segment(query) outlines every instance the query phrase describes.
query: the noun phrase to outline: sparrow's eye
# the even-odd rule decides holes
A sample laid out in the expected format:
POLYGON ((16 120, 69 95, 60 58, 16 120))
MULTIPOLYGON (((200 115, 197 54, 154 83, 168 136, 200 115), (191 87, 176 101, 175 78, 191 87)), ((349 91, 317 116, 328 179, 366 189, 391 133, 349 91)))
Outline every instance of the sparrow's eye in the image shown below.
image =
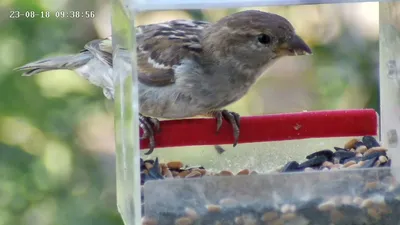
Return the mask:
POLYGON ((259 36, 258 34, 258 41, 263 44, 269 44, 271 41, 271 37, 268 35, 264 34, 260 34, 259 36))

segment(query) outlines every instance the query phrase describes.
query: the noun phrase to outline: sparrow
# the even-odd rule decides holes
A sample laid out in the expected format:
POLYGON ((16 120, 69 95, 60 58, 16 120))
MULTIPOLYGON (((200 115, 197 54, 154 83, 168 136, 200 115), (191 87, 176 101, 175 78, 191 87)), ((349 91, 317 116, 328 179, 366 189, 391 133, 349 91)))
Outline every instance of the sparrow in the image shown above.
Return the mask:
MULTIPOLYGON (((224 119, 230 123, 233 129, 234 142, 233 147, 237 145, 240 133, 240 114, 226 110, 225 107, 237 101, 243 97, 266 70, 270 66, 279 59, 285 56, 307 55, 312 53, 311 49, 296 33, 294 28, 288 20, 276 14, 255 10, 246 10, 229 15, 214 23, 202 21, 186 20, 174 20, 161 23, 138 26, 136 30, 137 70, 139 94, 139 119, 143 134, 140 139, 149 138, 149 150, 146 154, 151 154, 156 146, 154 134, 160 130, 159 119, 178 119, 203 116, 216 118, 218 133, 224 119)), ((93 40, 85 45, 83 50, 74 55, 61 56, 35 61, 16 69, 24 72, 23 76, 31 76, 44 71, 64 69, 73 70, 93 84, 102 88, 106 98, 113 100, 114 96, 114 89, 112 73, 113 65, 113 57, 112 36, 104 39, 93 40)))

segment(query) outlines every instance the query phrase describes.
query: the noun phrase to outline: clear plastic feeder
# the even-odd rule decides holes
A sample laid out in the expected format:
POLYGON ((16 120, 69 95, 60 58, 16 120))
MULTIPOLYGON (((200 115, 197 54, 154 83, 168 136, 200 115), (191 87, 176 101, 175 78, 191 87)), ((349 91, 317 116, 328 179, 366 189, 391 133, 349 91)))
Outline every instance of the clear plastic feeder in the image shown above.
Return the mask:
MULTIPOLYGON (((198 9, 223 9, 274 6, 360 2, 362 1, 274 0, 226 0, 222 1, 208 0, 169 1, 163 0, 114 0, 112 12, 113 36, 113 70, 115 81, 115 122, 117 154, 117 199, 119 211, 126 225, 139 225, 174 224, 179 225, 202 224, 235 224, 239 225, 272 224, 316 224, 321 225, 330 224, 359 225, 380 224, 384 225, 399 224, 400 198, 400 189, 398 185, 400 156, 398 141, 400 129, 399 108, 400 36, 400 2, 386 1, 379 2, 379 52, 375 52, 379 60, 380 108, 380 116, 372 109, 310 111, 268 115, 242 115, 240 140, 238 146, 232 147, 233 140, 231 127, 225 121, 220 132, 215 134, 216 120, 209 118, 199 118, 184 120, 161 121, 161 132, 156 135, 156 148, 150 156, 142 154, 147 150, 148 140, 139 140, 139 102, 138 98, 135 32, 136 18, 140 13, 157 10, 198 9), (307 171, 290 171, 288 162, 306 162, 306 156, 323 149, 344 148, 353 137, 362 140, 363 136, 375 137, 383 148, 388 148, 388 162, 378 156, 374 162, 365 155, 353 164, 361 164, 353 169, 342 168, 349 161, 339 159, 341 165, 334 169, 317 170, 311 165, 307 171), (143 186, 143 167, 147 168, 146 181, 143 186), (197 176, 184 177, 197 170, 197 176), (390 167, 379 166, 391 163, 390 167)), ((340 60, 334 57, 332 63, 336 67, 341 67, 340 60)), ((372 154, 380 151, 378 146, 370 146, 362 153, 376 147, 372 154)), ((352 152, 357 155, 360 146, 352 146, 352 152)), ((351 68, 343 68, 343 72, 351 74, 351 68)), ((318 50, 312 57, 318 58, 318 50)))

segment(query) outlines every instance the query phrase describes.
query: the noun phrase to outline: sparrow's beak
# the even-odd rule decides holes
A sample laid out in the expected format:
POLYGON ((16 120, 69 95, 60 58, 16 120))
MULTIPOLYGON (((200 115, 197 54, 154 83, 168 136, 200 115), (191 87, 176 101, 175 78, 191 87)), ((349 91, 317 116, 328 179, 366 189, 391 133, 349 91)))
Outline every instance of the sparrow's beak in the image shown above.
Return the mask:
POLYGON ((282 56, 287 55, 285 56, 305 55, 311 55, 312 53, 311 49, 310 48, 299 36, 295 35, 290 39, 288 40, 279 47, 277 53, 278 55, 282 56))

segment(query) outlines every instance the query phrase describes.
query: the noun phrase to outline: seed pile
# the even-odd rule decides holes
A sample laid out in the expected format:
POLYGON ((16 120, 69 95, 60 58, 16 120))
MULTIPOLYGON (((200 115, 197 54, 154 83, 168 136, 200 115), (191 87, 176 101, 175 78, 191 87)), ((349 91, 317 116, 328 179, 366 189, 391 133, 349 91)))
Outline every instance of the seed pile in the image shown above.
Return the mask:
MULTIPOLYGON (((335 181, 327 190, 337 190, 337 193, 329 193, 324 197, 319 196, 311 197, 305 200, 293 199, 286 201, 265 202, 261 201, 241 202, 233 198, 214 199, 216 201, 192 204, 189 196, 187 201, 178 204, 174 210, 169 209, 164 212, 143 212, 142 225, 259 225, 398 225, 400 220, 400 187, 387 169, 380 172, 365 172, 355 177, 351 181, 343 179, 335 181)), ((280 172, 295 172, 320 170, 324 171, 376 167, 389 167, 391 163, 390 159, 386 156, 387 149, 383 148, 372 136, 365 136, 361 140, 353 139, 346 143, 343 148, 337 146, 333 150, 325 149, 308 155, 305 162, 300 163, 293 161, 283 166, 280 172)), ((229 171, 222 171, 218 173, 211 173, 201 166, 197 167, 184 166, 181 162, 160 163, 156 160, 142 161, 142 183, 150 179, 179 178, 201 177, 210 175, 219 176, 230 176, 235 174, 229 171)), ((253 174, 257 172, 244 169, 236 175, 243 175, 253 174)))
POLYGON ((311 171, 316 170, 331 170, 349 168, 349 169, 360 168, 382 167, 386 167, 390 166, 391 162, 386 153, 388 149, 381 146, 374 137, 366 136, 361 139, 363 140, 352 139, 345 144, 344 148, 334 147, 334 151, 327 149, 315 152, 306 157, 307 161, 299 164, 298 162, 294 161, 289 162, 282 168, 281 172, 311 171))
MULTIPOLYGON (((235 175, 230 170, 223 170, 217 173, 208 171, 202 166, 184 166, 183 162, 177 161, 173 161, 166 163, 159 163, 158 158, 154 160, 141 160, 141 184, 143 185, 145 181, 157 179, 180 178, 193 178, 205 176, 231 176, 235 175)), ((242 175, 257 174, 257 171, 251 171, 248 169, 244 169, 239 172, 236 175, 242 175)))
MULTIPOLYGON (((321 170, 356 169, 355 168, 388 167, 391 165, 391 161, 387 156, 387 148, 382 147, 373 136, 366 136, 361 139, 363 140, 352 139, 345 144, 344 147, 334 147, 334 150, 327 149, 318 151, 306 156, 307 160, 301 163, 294 161, 289 162, 277 171, 280 172, 295 172, 321 170)), ((203 166, 188 166, 179 161, 173 161, 166 163, 159 163, 158 158, 154 160, 141 160, 141 181, 142 185, 148 180, 171 178, 192 178, 206 176, 230 176, 234 175, 231 171, 223 170, 217 173, 208 171, 203 166)), ((241 175, 257 174, 257 172, 248 169, 243 169, 235 175, 241 175)))

